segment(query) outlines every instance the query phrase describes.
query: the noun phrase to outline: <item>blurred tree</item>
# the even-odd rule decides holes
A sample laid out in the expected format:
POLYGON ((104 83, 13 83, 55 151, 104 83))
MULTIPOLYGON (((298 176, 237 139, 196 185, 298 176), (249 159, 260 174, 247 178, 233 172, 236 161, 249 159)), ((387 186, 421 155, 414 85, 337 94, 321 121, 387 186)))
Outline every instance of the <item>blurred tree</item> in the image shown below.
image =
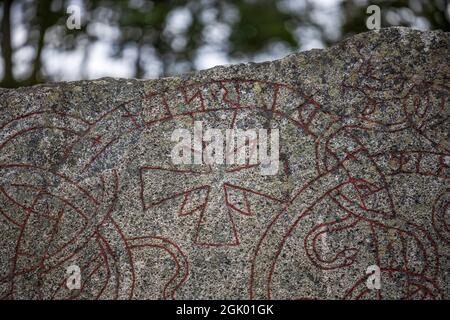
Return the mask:
POLYGON ((450 6, 447 0, 396 0, 386 1, 374 0, 370 1, 366 0, 348 0, 341 3, 342 14, 343 16, 342 35, 349 36, 356 33, 367 31, 365 23, 360 23, 367 18, 366 10, 367 6, 372 4, 380 6, 381 11, 381 27, 395 26, 418 27, 425 29, 440 29, 446 31, 450 31, 450 6))
POLYGON ((13 70, 12 53, 13 55, 11 40, 11 22, 12 0, 5 0, 2 6, 1 38, 1 43, 3 62, 3 75, 2 84, 8 86, 14 87, 16 84, 13 74, 13 70))
MULTIPOLYGON (((134 54, 134 77, 139 78, 149 77, 149 69, 157 69, 156 75, 164 76, 196 69, 195 62, 205 47, 213 47, 232 59, 251 60, 259 55, 270 51, 277 44, 289 52, 302 48, 303 35, 313 30, 319 41, 325 45, 329 45, 342 38, 352 34, 366 31, 365 23, 368 1, 358 0, 340 1, 335 18, 338 36, 332 36, 330 30, 326 28, 326 19, 317 14, 319 1, 305 0, 127 0, 0 0, 0 40, 2 64, 0 87, 24 86, 57 79, 58 75, 46 70, 53 62, 45 59, 46 49, 61 52, 83 51, 83 59, 80 72, 82 78, 88 77, 88 63, 93 46, 98 42, 108 40, 112 57, 120 58, 130 49, 134 54), (65 10, 71 4, 81 5, 83 14, 81 29, 69 30, 66 26, 68 15, 65 10)), ((379 4, 382 14, 382 26, 401 25, 450 31, 449 5, 447 0, 393 0, 389 1, 370 1, 370 4, 379 4)))
POLYGON ((230 54, 249 53, 255 53, 264 49, 267 43, 275 41, 282 41, 286 44, 294 48, 298 45, 295 37, 291 30, 288 29, 288 23, 293 21, 293 17, 292 13, 286 13, 279 10, 276 1, 265 0, 261 1, 244 1, 234 0, 233 3, 239 15, 235 23, 232 24, 232 30, 230 36, 230 54))

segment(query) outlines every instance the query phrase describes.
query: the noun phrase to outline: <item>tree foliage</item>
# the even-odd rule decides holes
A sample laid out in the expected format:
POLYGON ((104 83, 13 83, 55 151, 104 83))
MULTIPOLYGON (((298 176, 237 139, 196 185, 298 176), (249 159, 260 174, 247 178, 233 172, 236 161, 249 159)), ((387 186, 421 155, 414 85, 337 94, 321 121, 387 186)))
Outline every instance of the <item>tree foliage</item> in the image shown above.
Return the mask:
MULTIPOLYGON (((128 48, 135 52, 134 78, 148 78, 148 67, 160 66, 158 75, 163 76, 196 69, 195 61, 203 48, 210 47, 227 55, 230 59, 251 60, 259 54, 267 52, 275 43, 290 51, 302 49, 303 41, 303 30, 314 31, 324 45, 329 45, 351 34, 367 31, 365 25, 367 1, 359 0, 341 1, 336 16, 329 19, 336 21, 338 36, 332 36, 325 23, 317 18, 317 1, 307 0, 131 0, 78 0, 83 12, 81 29, 69 30, 66 26, 68 15, 65 9, 75 1, 65 0, 0 0, 2 77, 0 86, 13 87, 29 85, 52 80, 57 76, 46 71, 46 66, 52 62, 44 60, 43 53, 47 50, 55 50, 59 52, 72 52, 81 48, 83 54, 82 77, 86 77, 87 62, 93 45, 106 37, 109 29, 108 40, 112 57, 121 57, 128 48), (18 61, 18 51, 30 53, 27 61, 18 61)), ((390 1, 371 1, 370 4, 377 4, 381 7, 383 27, 394 25, 413 26, 450 31, 449 6, 446 0, 394 0, 390 1)))

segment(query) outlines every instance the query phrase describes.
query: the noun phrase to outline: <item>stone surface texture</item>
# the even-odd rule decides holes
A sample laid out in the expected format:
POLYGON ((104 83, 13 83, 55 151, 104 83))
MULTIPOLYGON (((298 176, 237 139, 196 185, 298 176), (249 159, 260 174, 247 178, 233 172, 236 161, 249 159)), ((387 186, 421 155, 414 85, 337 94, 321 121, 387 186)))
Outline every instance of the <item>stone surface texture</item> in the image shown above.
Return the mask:
POLYGON ((4 299, 431 299, 449 299, 450 191, 450 94, 450 35, 441 31, 422 32, 404 28, 391 28, 356 35, 328 49, 297 53, 276 61, 224 66, 177 77, 154 80, 110 79, 54 83, 12 90, 0 89, 0 297, 4 299), (173 129, 192 128, 194 121, 203 121, 204 128, 272 128, 280 131, 280 167, 276 175, 261 175, 258 165, 173 165, 170 155, 174 144, 170 139, 173 129), (377 264, 381 273, 381 290, 367 288, 366 269, 377 264), (81 289, 67 288, 68 266, 77 265, 81 271, 81 289))

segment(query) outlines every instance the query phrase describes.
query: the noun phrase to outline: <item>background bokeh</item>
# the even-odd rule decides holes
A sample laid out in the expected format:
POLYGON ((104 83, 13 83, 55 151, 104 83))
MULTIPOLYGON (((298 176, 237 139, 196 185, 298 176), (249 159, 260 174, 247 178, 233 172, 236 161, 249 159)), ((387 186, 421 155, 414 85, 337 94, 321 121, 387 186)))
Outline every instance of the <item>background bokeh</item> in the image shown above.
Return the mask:
POLYGON ((367 5, 376 4, 381 8, 382 27, 395 26, 407 26, 423 30, 436 29, 450 31, 450 5, 448 0, 394 0, 390 1, 340 0, 127 0, 0 0, 1 40, 0 87, 17 87, 58 80, 92 79, 107 76, 117 77, 154 78, 208 68, 223 64, 253 61, 257 62, 279 58, 295 51, 326 47, 350 35, 366 31, 367 5), (66 26, 68 5, 78 5, 81 9, 82 26, 80 30, 69 30, 66 26))

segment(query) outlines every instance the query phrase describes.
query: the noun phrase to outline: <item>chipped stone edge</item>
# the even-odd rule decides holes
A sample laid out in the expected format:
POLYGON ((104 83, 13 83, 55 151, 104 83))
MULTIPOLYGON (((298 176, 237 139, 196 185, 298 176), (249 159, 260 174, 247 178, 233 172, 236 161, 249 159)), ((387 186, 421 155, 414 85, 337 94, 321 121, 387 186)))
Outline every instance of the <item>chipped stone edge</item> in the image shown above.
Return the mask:
POLYGON ((245 68, 265 67, 273 63, 278 63, 282 64, 293 59, 297 59, 301 57, 313 60, 316 56, 330 51, 342 49, 346 47, 348 43, 361 40, 369 40, 368 45, 372 42, 373 37, 379 38, 379 37, 397 30, 405 41, 407 41, 407 36, 414 35, 418 35, 427 48, 430 42, 431 38, 434 38, 445 35, 450 37, 450 33, 439 30, 424 31, 405 27, 389 27, 374 31, 370 31, 353 35, 344 39, 330 47, 322 49, 314 49, 292 53, 280 59, 266 61, 257 63, 252 62, 233 64, 221 65, 206 69, 194 71, 179 75, 154 79, 142 79, 114 77, 103 77, 95 79, 86 80, 64 81, 58 81, 17 88, 0 88, 0 96, 11 91, 19 92, 32 89, 42 89, 60 86, 72 85, 77 86, 89 83, 101 85, 103 83, 110 81, 136 83, 151 87, 157 83, 168 88, 181 85, 182 82, 198 82, 202 78, 211 78, 211 80, 217 80, 216 73, 225 73, 231 70, 245 68))

